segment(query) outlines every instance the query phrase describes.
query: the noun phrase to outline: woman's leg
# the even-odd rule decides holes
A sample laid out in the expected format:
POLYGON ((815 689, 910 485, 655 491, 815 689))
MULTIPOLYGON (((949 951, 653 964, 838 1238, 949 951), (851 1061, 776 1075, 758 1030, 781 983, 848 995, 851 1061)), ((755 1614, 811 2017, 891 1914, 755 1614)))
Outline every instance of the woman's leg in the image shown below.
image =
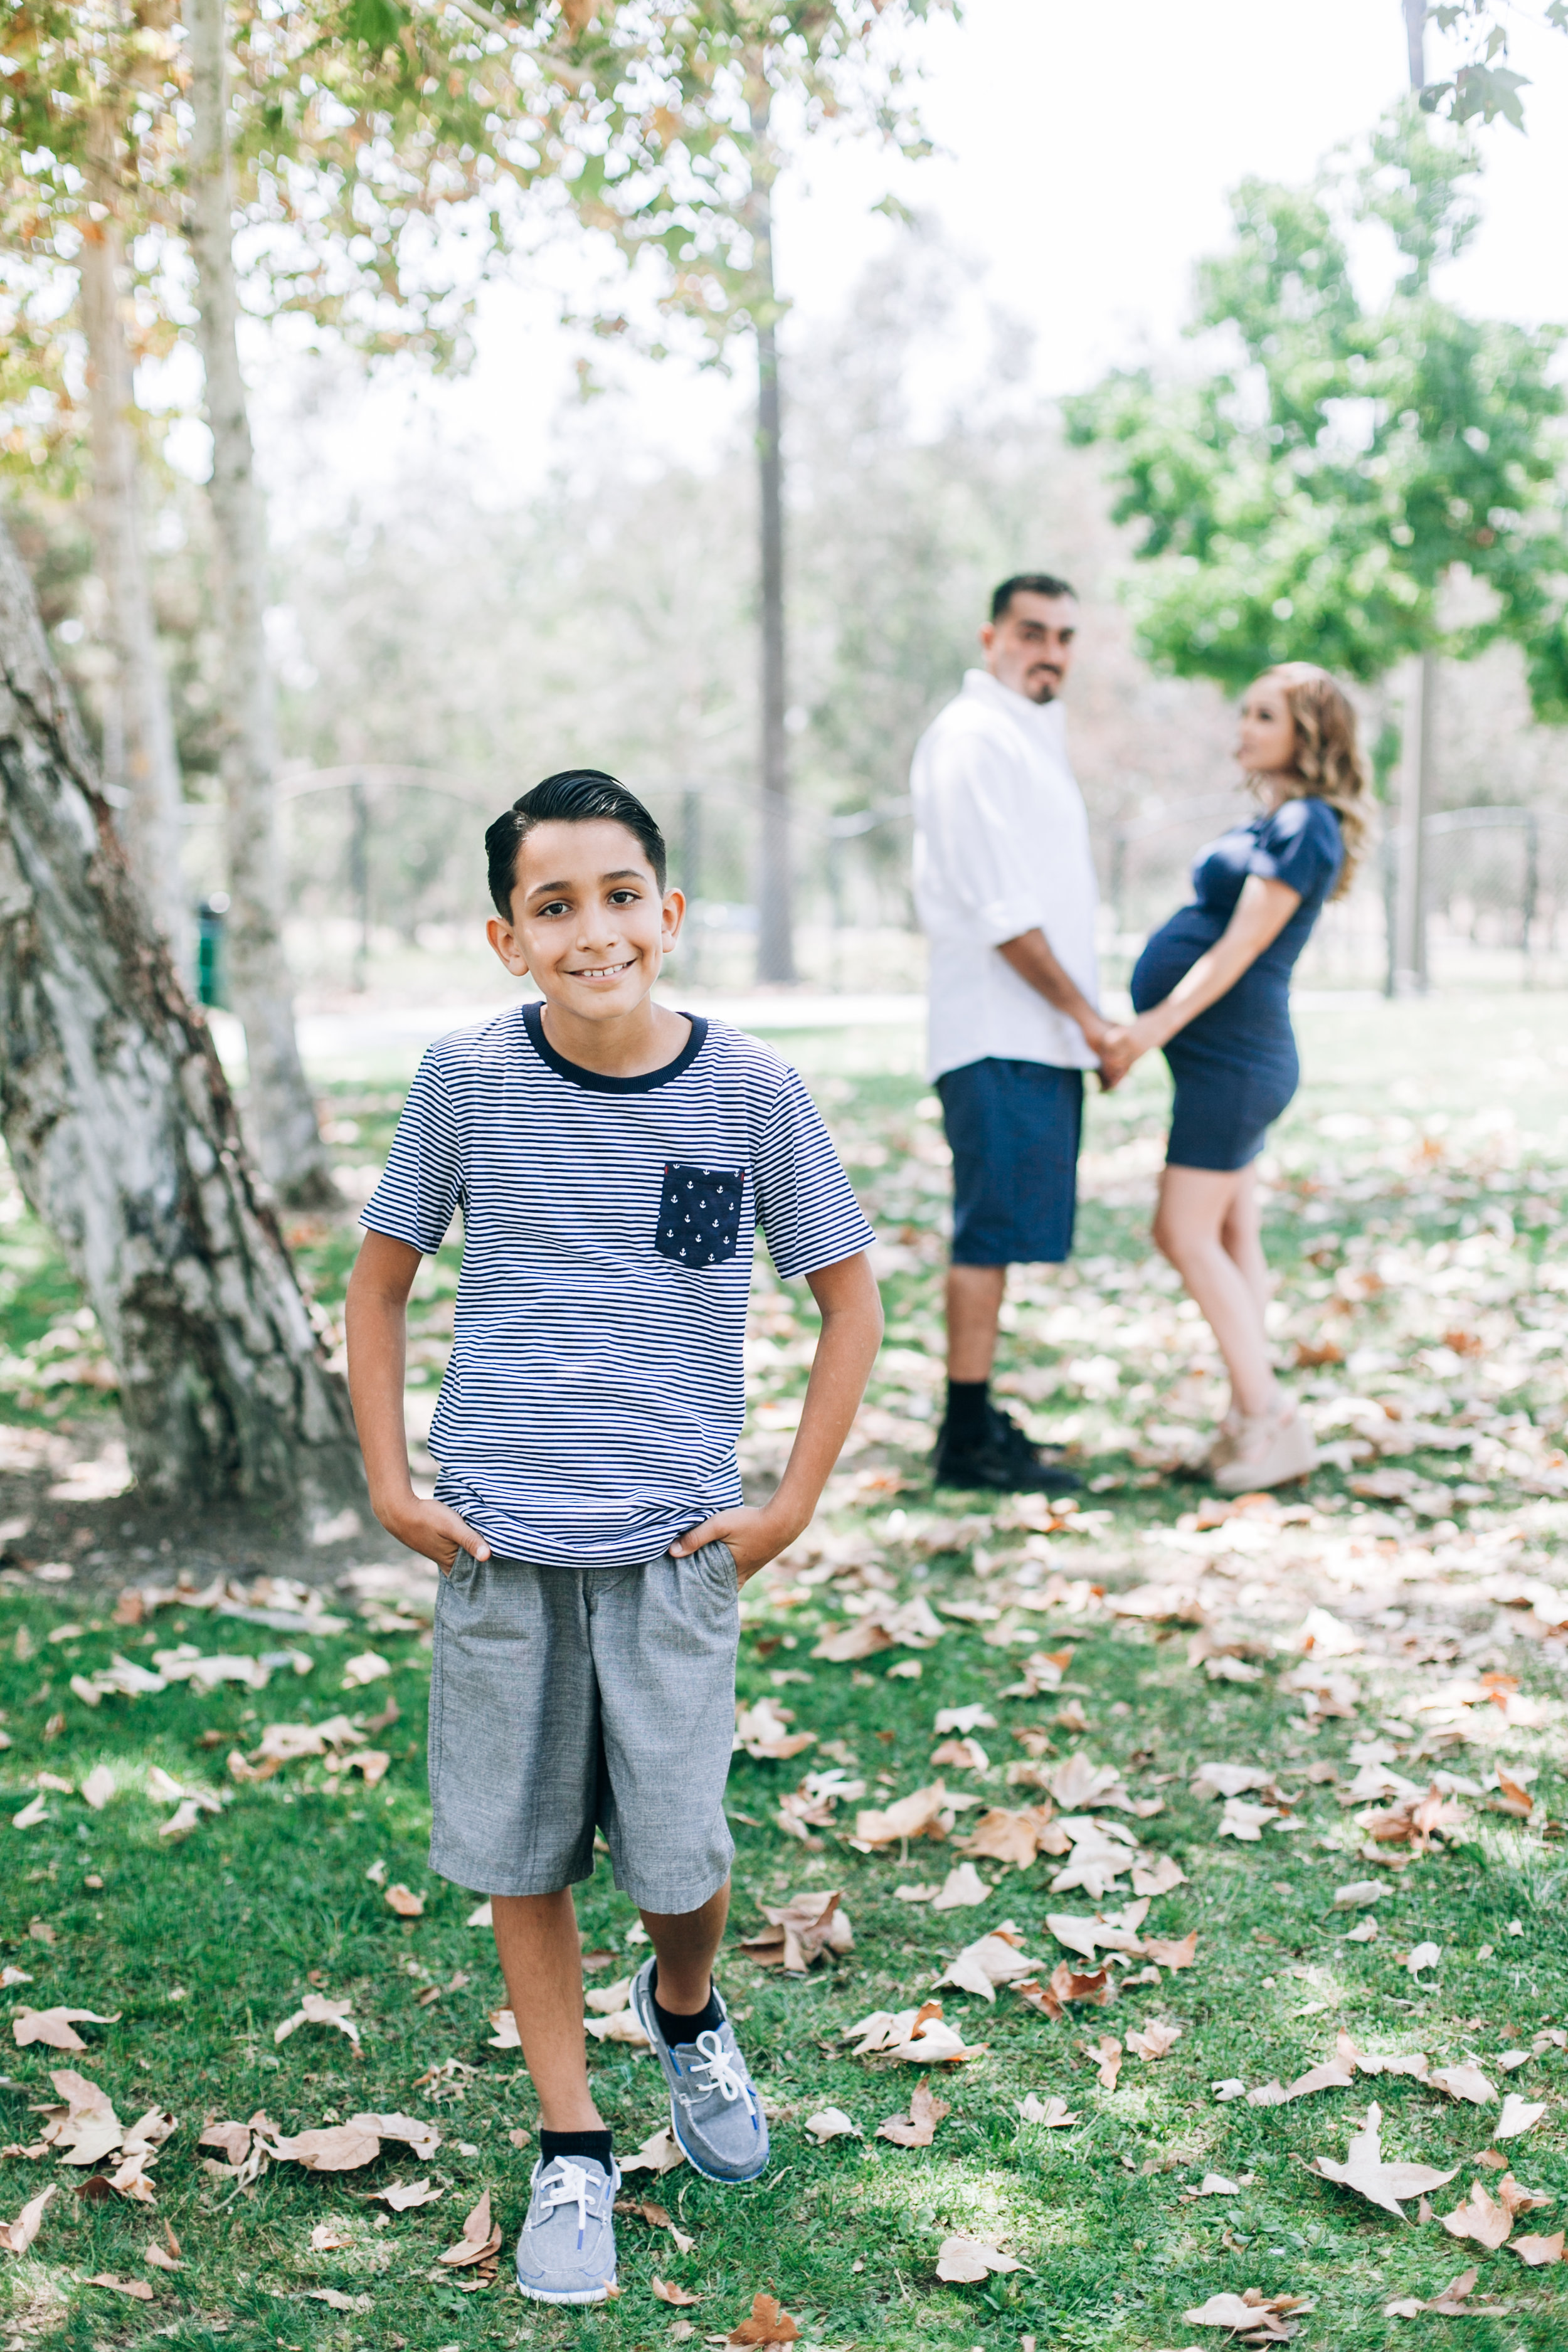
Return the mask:
MULTIPOLYGON (((1251 1171, 1220 1171, 1167 1165, 1163 1173, 1153 1232, 1154 1244, 1179 1272, 1188 1291, 1208 1321, 1229 1372, 1236 1407, 1249 1419, 1275 1408, 1278 1393, 1264 1325, 1263 1298, 1252 1276, 1227 1248, 1226 1234, 1235 1213, 1247 1214, 1237 1197, 1251 1187, 1251 1171)), ((1257 1262, 1267 1279, 1260 1249, 1254 1242, 1257 1262)))
POLYGON ((1237 1187, 1221 1230, 1221 1239, 1226 1251, 1243 1276, 1257 1302, 1260 1315, 1265 1317, 1273 1295, 1273 1284, 1261 1243, 1260 1221, 1255 1161, 1237 1172, 1237 1187))

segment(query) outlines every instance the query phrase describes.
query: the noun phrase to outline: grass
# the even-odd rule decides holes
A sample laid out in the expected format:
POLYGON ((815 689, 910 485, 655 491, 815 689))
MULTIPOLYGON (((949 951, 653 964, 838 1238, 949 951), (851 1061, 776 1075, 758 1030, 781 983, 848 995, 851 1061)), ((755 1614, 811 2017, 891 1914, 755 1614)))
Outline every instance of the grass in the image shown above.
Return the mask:
MULTIPOLYGON (((6 2139, 31 2141, 52 2067, 73 2065, 110 2093, 123 2118, 162 2104, 181 2118, 159 2158, 155 2210, 70 2193, 54 2200, 32 2249, 2 2261, 11 2337, 52 2346, 579 2347, 624 2352, 723 2333, 776 2293, 807 2341, 844 2347, 1111 2352, 1229 2341, 1181 2315, 1220 2290, 1313 2297, 1302 2352, 1368 2352, 1415 2339, 1422 2324, 1384 2315, 1401 2294, 1430 2295, 1474 2262, 1473 2314, 1438 2323, 1459 2352, 1562 2344, 1564 2273, 1399 2221, 1306 2170, 1313 2155, 1340 2156, 1370 2096, 1383 2108, 1385 2152, 1458 2170, 1438 2213, 1497 2174, 1474 2168, 1497 2115, 1389 2074, 1283 2107, 1215 2101, 1215 2082, 1282 2083, 1325 2058, 1346 2029, 1365 2049, 1422 2050, 1436 2066, 1568 2025, 1563 1643, 1542 1639, 1539 1594, 1557 1583, 1567 1328, 1555 1255, 1565 1176, 1551 1008, 1487 1008, 1472 1044, 1519 1072, 1489 1099, 1452 1049, 1458 1016, 1358 1020, 1280 1132, 1269 1246, 1281 1273, 1281 1351, 1336 1352, 1292 1377, 1352 1447, 1364 1404, 1460 1442, 1379 1448, 1311 1483, 1309 1511, 1209 1533, 1180 1527, 1204 1492, 1164 1467, 1215 1404, 1215 1370, 1142 1238, 1160 1089, 1154 1075, 1096 1113, 1075 1266, 1019 1283, 1005 1366, 1024 1414, 1079 1448, 1099 1490, 1080 1527, 1045 1538, 923 1486, 921 1452, 932 1404, 942 1175, 935 1129, 910 1078, 838 1066, 821 1087, 888 1247, 889 1339, 863 1439, 846 1459, 816 1535, 747 1597, 742 1696, 791 1706, 816 1746, 790 1763, 737 1756, 735 1927, 759 1925, 758 1904, 841 1888, 856 1946, 802 1978, 727 1951, 722 1977, 774 2126, 775 2164, 754 2187, 724 2193, 684 2169, 641 2184, 696 2241, 622 2222, 620 2300, 598 2313, 542 2314, 500 2285, 468 2295, 433 2261, 485 2188, 510 2238, 520 2221, 527 2162, 508 2134, 537 2119, 518 2055, 488 2046, 502 1992, 489 1938, 424 1865, 426 1649, 417 1633, 300 1638, 178 1605, 138 1628, 105 1623, 110 1597, 0 1579, 4 1811, 14 1816, 45 1771, 77 1787, 107 1762, 117 1791, 102 1811, 46 1790, 47 1817, 9 1845, 0 1946, 32 1978, 10 2000, 121 2014, 75 2060, 27 2047, 9 2055, 6 2139), (1036 1792, 1005 1786, 1014 1733, 1041 1727, 1047 1768, 1079 1749, 1164 1810, 1136 1825, 1149 1852, 1171 1854, 1189 1874, 1154 1902, 1149 1931, 1198 1931, 1197 1965, 1054 2023, 1000 1990, 994 2006, 947 1989, 935 1996, 984 2054, 933 2084, 952 2106, 931 2147, 904 2150, 872 2137, 921 2071, 847 2054, 846 2029, 922 1999, 957 1948, 1006 1917, 1047 1969, 1062 1957, 1047 1913, 1093 1908, 1080 1891, 1053 1895, 1050 1862, 982 1869, 985 1904, 938 1914, 893 1891, 949 1871, 949 1843, 861 1853, 845 1841, 860 1804, 881 1804, 933 1779, 939 1707, 984 1705, 987 1773, 942 1768, 950 1789, 1020 1806, 1036 1792), (195 2142, 207 2116, 266 2112, 284 2130, 400 2108, 442 2131, 436 2205, 379 2221, 363 2192, 415 2169, 401 2147, 340 2178, 273 2168, 239 2195, 202 2170, 195 2142), (1535 1769, 1531 1822, 1471 1801, 1449 1851, 1384 1871, 1361 1856, 1352 1744, 1382 1740, 1397 1771, 1423 1779, 1429 1760, 1482 1780, 1493 1763, 1535 1769), (378 1789, 337 1785, 318 1761, 231 1783, 223 1766, 268 1722, 374 1712, 397 1698, 378 1789), (272 1652, 285 1641, 312 1667, 275 1672, 266 1690, 184 1686, 91 1709, 68 1689, 119 1649, 272 1652), (1105 1609, 1026 1608, 1047 1572, 1113 1591, 1200 1572, 1209 1634, 1251 1643, 1259 1679, 1218 1680, 1190 1662, 1194 1627, 1115 1617, 1105 1609), (855 1606, 886 1597, 1000 1608, 921 1649, 834 1665, 810 1654, 855 1606), (1220 1839, 1218 1805, 1189 1786, 1212 1758, 1263 1764, 1291 1779, 1305 1824, 1252 1845, 1220 1839), (1325 1604, 1363 1644, 1338 1670, 1352 1711, 1311 1724, 1287 1686, 1308 1606, 1325 1604), (786 1838, 777 1801, 808 1769, 851 1756, 867 1789, 814 1850, 786 1838), (1501 1670, 1520 1685, 1505 1709, 1454 1706, 1458 1741, 1435 1759, 1415 1756, 1454 1678, 1501 1670), (226 1794, 223 1810, 174 1843, 145 1787, 149 1766, 226 1794), (272 2039, 315 1976, 351 1999, 362 2058, 338 2032, 272 2039), (1115 2090, 1098 2083, 1086 2044, 1164 2019, 1183 2038, 1155 2064, 1128 2053, 1115 2090), (945 2235, 969 2231, 1029 2266, 967 2287, 935 2275, 945 2235), (1000 1696, 1036 1651, 1071 1647, 1070 1682, 1090 1728, 1058 1722, 1075 1693, 1000 1696), (1387 1879, 1373 1943, 1331 1906, 1348 1879, 1387 1879), (1080 2121, 1061 2131, 1021 2122, 1018 2102, 1061 2094, 1080 2121), (818 2147, 805 2118, 831 2105, 865 2136, 818 2147), (166 2219, 186 2269, 162 2274, 142 2260, 166 2219), (345 1666, 368 1646, 392 1669, 363 1689, 342 1689, 345 1666), (369 1874, 426 1898, 424 1916, 400 1920, 369 1874), (1375 1471, 1409 1473, 1406 1494, 1361 1496, 1354 1482, 1375 1471), (1209 2171, 1250 2180, 1235 2198, 1184 2196, 1209 2171), (102 2271, 154 2287, 142 2305, 87 2283, 102 2271), (700 2299, 688 2313, 658 2302, 651 2280, 675 2280, 700 2299), (1417 1979, 1399 1957, 1426 1938, 1441 1962, 1417 1979), (307 2294, 324 2287, 370 2308, 338 2311, 307 2294), (1517 1124, 1500 1125, 1497 1092, 1516 1085, 1517 1124), (1538 1591, 1534 1614, 1508 1599, 1521 1580, 1538 1591)), ((804 1381, 812 1318, 795 1293, 759 1277, 755 1475, 804 1381)), ((1521 2229, 1568 2221, 1568 2057, 1551 2043, 1506 2086, 1550 2103, 1529 2137, 1507 2144, 1513 2169, 1556 2201, 1521 2229)), ((605 2044, 595 2053, 595 2089, 624 2153, 662 2116, 652 2063, 605 2044)), ((634 1916, 605 1872, 579 1892, 585 1945, 636 1958, 634 1916)), ((367 1162, 384 1144, 390 1103, 340 1096, 341 1150, 367 1162)), ((28 1277, 40 1317, 71 1312, 72 1297, 26 1219, 7 1229, 40 1251, 28 1277)), ((65 2175, 50 2158, 0 2164, 0 2215, 65 2175)), ((301 1236, 330 1307, 353 1244, 330 1228, 301 1236)), ((429 1279, 425 1331, 438 1346, 447 1269, 429 1279)))

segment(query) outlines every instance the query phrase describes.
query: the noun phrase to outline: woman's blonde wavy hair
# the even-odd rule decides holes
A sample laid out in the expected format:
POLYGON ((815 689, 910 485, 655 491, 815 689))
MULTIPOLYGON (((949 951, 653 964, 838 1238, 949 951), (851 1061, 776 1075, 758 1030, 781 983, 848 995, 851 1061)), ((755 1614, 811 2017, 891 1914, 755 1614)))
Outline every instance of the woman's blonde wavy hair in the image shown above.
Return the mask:
POLYGON ((1277 665, 1261 675, 1281 685, 1295 730, 1295 761, 1286 783, 1286 798, 1317 797, 1335 811, 1340 822, 1345 856, 1331 897, 1340 898, 1347 892, 1369 843, 1372 788, 1359 746, 1356 714, 1345 693, 1327 672, 1312 663, 1294 662, 1277 665))

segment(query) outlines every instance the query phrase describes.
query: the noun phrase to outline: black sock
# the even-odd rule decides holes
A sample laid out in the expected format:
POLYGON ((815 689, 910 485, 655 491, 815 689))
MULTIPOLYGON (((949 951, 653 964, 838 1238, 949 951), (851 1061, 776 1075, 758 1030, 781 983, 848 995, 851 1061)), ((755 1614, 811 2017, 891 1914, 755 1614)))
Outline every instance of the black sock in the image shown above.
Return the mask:
POLYGON ((557 2158, 586 2157, 595 2160, 609 2173, 612 2166, 612 2134, 608 2129, 555 2132, 542 2127, 540 2134, 542 2161, 547 2166, 557 2158))
POLYGON ((948 1381, 946 1424, 949 1444, 961 1451, 975 1450, 983 1446, 989 1433, 989 1401, 988 1381, 948 1381))
POLYGON ((656 1964, 650 1981, 655 2020, 667 2042, 672 2047, 694 2043, 701 2032, 718 2030, 724 2021, 711 1981, 707 2003, 700 2011, 690 2014, 670 2012, 661 2007, 657 1999, 658 1972, 656 1964))

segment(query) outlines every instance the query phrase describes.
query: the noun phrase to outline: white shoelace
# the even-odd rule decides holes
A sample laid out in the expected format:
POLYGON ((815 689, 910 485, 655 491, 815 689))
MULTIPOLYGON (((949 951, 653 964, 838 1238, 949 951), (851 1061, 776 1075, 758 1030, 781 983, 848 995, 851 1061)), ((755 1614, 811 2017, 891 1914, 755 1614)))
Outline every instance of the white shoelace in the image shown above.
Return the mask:
POLYGON ((569 2158, 560 2157, 552 2160, 552 2168, 559 2168, 560 2177, 552 2181, 547 2174, 539 2185, 550 2188, 542 2220, 559 2207, 575 2203, 578 2210, 578 2236, 580 2244, 584 2237, 588 2208, 588 2176, 584 2168, 569 2158))
POLYGON ((728 2103, 744 2095, 746 2088, 745 2076, 739 2071, 740 2060, 723 2048, 719 2032, 709 2028, 698 2035, 696 2046, 700 2054, 690 2069, 693 2077, 705 2071, 709 2079, 700 2086, 704 2095, 719 2091, 728 2103))

